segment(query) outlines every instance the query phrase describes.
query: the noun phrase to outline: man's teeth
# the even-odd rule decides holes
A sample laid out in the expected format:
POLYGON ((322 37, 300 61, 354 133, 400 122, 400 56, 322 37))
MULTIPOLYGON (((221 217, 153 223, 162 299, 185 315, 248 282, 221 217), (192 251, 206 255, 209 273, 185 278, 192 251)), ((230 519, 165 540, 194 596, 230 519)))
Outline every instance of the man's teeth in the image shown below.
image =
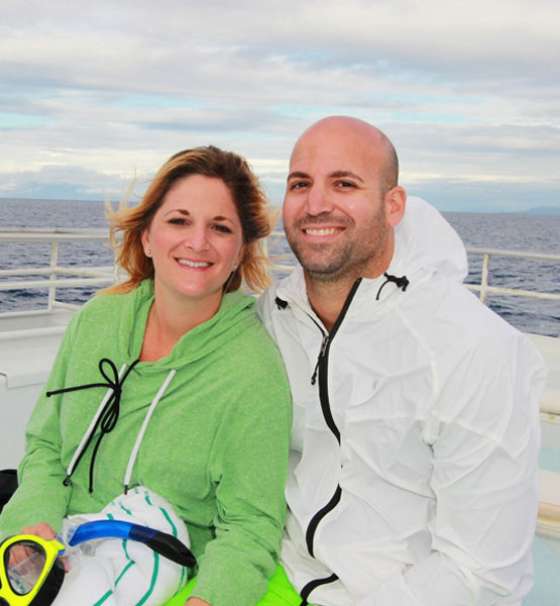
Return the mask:
POLYGON ((326 236, 335 234, 338 230, 335 228, 306 228, 305 231, 308 235, 315 236, 326 236))
POLYGON ((185 266, 193 268, 201 268, 210 266, 210 263, 206 262, 198 261, 194 261, 187 259, 177 259, 178 263, 184 266, 185 266))

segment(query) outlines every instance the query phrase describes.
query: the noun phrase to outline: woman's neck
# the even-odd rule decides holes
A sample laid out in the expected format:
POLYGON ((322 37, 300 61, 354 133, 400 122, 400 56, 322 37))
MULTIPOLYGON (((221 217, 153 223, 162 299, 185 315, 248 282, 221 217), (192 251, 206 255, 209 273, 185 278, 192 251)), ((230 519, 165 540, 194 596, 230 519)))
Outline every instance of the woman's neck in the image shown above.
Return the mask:
POLYGON ((182 336, 197 326, 205 322, 215 315, 219 309, 222 298, 222 293, 218 293, 214 296, 201 299, 194 299, 183 297, 173 297, 164 292, 158 292, 157 287, 153 304, 149 312, 140 359, 144 361, 154 361, 170 354, 173 348, 182 336))

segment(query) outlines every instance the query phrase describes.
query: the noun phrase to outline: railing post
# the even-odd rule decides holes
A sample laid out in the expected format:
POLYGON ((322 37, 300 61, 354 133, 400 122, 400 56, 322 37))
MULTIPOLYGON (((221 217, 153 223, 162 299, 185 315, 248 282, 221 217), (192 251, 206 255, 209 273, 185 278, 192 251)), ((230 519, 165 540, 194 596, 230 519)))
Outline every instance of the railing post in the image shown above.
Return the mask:
POLYGON ((486 300, 488 284, 489 263, 490 259, 490 256, 487 252, 483 257, 483 262, 481 276, 481 280, 480 301, 484 303, 486 300))
MULTIPOLYGON (((50 267, 54 269, 58 264, 58 240, 51 240, 51 246, 50 267)), ((49 288, 48 299, 48 310, 51 311, 54 306, 56 302, 56 286, 52 286, 49 288)), ((53 280, 56 279, 56 273, 51 273, 49 279, 53 280)))

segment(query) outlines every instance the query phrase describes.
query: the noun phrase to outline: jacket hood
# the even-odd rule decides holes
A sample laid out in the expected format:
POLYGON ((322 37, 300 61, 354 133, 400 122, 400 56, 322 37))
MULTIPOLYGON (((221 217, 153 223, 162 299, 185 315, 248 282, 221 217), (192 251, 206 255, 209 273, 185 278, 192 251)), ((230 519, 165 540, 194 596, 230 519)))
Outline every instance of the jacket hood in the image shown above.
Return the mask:
MULTIPOLYGON (((189 331, 178 341, 169 355, 154 362, 141 362, 136 366, 137 372, 160 372, 173 369, 177 370, 184 366, 204 357, 229 343, 252 323, 256 321, 253 313, 248 313, 255 302, 254 298, 238 291, 225 294, 218 312, 210 319, 189 331)), ((123 306, 123 314, 118 335, 120 349, 124 359, 133 360, 137 359, 141 352, 148 315, 154 299, 154 286, 152 280, 145 280, 133 291, 124 295, 115 295, 129 297, 127 305, 123 306)))
POLYGON ((468 264, 466 251, 463 243, 455 230, 443 217, 438 210, 424 200, 418 197, 410 196, 408 200, 403 220, 395 229, 395 252, 387 273, 399 275, 404 274, 410 277, 415 275, 420 271, 431 274, 438 273, 452 280, 460 283, 466 278, 468 271, 468 264))

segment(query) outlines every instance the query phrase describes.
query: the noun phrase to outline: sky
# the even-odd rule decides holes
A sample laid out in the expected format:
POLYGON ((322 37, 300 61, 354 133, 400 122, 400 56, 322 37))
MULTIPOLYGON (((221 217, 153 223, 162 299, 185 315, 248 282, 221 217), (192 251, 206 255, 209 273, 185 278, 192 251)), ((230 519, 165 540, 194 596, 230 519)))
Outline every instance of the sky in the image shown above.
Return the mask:
POLYGON ((291 148, 299 135, 314 121, 332 113, 355 116, 379 126, 394 142, 400 158, 401 182, 411 194, 423 196, 444 211, 521 211, 535 207, 560 208, 560 3, 556 0, 414 0, 276 1, 173 0, 122 2, 98 0, 94 3, 56 0, 2 0, 0 15, 0 197, 119 200, 133 182, 134 197, 140 196, 156 170, 171 154, 191 146, 213 144, 246 155, 274 204, 281 204, 291 148))

